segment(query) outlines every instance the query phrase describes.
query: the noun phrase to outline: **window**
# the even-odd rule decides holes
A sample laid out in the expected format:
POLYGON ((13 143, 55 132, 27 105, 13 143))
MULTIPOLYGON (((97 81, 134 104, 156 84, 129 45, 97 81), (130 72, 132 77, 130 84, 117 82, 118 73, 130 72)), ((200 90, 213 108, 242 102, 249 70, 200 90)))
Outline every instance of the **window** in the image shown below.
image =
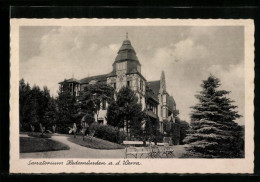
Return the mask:
POLYGON ((142 104, 142 96, 140 96, 140 104, 142 104))
POLYGON ((99 119, 98 122, 99 124, 103 124, 103 120, 99 119))
POLYGON ((163 97, 163 103, 166 104, 166 94, 164 94, 163 97))
POLYGON ((140 80, 140 88, 142 92, 143 90, 143 80, 140 80))
POLYGON ((157 108, 153 107, 153 112, 156 113, 156 109, 157 108))
POLYGON ((113 83, 113 88, 116 89, 116 83, 113 83))
POLYGON ((102 101, 102 109, 105 110, 106 110, 106 100, 104 98, 102 101))
POLYGON ((165 119, 166 115, 166 108, 163 108, 163 116, 165 119))
POLYGON ((132 85, 131 81, 127 81, 127 86, 129 87, 133 86, 132 85))
POLYGON ((117 63, 116 67, 118 71, 119 70, 123 70, 126 69, 126 62, 120 62, 122 63, 117 63))

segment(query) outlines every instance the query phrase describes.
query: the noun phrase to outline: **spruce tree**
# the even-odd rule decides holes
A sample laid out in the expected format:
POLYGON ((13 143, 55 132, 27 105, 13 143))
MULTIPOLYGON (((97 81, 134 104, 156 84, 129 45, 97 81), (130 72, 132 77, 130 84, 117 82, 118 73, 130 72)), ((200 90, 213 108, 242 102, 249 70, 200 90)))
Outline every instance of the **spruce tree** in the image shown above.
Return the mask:
POLYGON ((189 144, 188 150, 194 154, 200 157, 215 158, 233 158, 242 157, 241 139, 242 141, 241 132, 242 128, 235 121, 236 119, 241 117, 235 109, 238 107, 231 103, 235 102, 226 96, 231 92, 224 90, 218 89, 221 84, 219 79, 211 75, 210 75, 206 81, 205 79, 201 85, 202 90, 199 94, 195 96, 199 101, 199 103, 192 107, 193 110, 191 114, 191 128, 190 132, 187 136, 184 141, 185 143, 189 144))

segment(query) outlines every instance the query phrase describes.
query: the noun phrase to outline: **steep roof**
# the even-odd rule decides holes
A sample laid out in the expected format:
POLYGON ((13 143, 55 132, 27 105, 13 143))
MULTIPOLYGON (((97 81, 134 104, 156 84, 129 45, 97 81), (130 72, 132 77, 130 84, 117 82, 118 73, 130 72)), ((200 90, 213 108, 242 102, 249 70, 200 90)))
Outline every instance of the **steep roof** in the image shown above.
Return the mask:
POLYGON ((60 84, 65 82, 70 83, 81 83, 80 80, 78 80, 74 78, 69 78, 71 79, 66 79, 63 81, 58 83, 60 84))
POLYGON ((160 86, 160 80, 156 80, 158 81, 153 81, 147 82, 147 84, 153 91, 156 96, 159 94, 160 86))
POLYGON ((98 75, 84 78, 79 81, 83 84, 86 84, 93 80, 100 81, 105 81, 107 76, 107 74, 102 74, 104 75, 98 75))
POLYGON ((175 100, 174 100, 173 96, 169 96, 168 99, 168 103, 167 101, 169 109, 172 111, 174 110, 174 106, 176 106, 175 100))
POLYGON ((156 102, 157 103, 159 103, 158 96, 157 94, 156 96, 152 89, 148 86, 146 86, 146 96, 148 100, 149 98, 156 102))
POLYGON ((172 102, 175 106, 176 105, 175 101, 173 97, 174 96, 170 96, 169 98, 171 103, 172 102))
POLYGON ((127 60, 133 61, 137 61, 139 65, 140 63, 136 55, 136 53, 134 49, 131 44, 130 40, 126 39, 127 40, 124 40, 122 45, 118 52, 118 54, 116 58, 115 57, 115 62, 113 64, 127 60))

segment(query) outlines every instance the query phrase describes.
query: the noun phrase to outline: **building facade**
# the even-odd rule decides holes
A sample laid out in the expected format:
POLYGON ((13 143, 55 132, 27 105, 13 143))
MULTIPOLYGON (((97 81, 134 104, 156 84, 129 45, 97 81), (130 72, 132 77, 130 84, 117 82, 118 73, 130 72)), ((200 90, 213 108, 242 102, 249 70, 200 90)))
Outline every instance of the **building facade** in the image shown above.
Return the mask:
MULTIPOLYGON (((164 125, 165 121, 175 123, 175 119, 173 114, 176 109, 176 104, 173 97, 168 94, 166 87, 166 81, 164 71, 161 72, 161 79, 154 81, 147 81, 145 77, 142 74, 142 68, 138 58, 134 49, 128 37, 126 37, 122 44, 112 65, 112 72, 106 74, 88 77, 78 80, 73 78, 65 80, 59 83, 61 87, 68 86, 72 94, 78 97, 80 92, 89 84, 103 83, 107 84, 111 86, 118 92, 123 86, 131 88, 136 94, 141 105, 143 109, 147 114, 156 126, 161 133, 165 133, 165 127, 164 125)), ((95 117, 96 121, 100 123, 107 124, 106 115, 108 104, 104 102, 102 108, 99 112, 98 118, 96 115, 95 117)))

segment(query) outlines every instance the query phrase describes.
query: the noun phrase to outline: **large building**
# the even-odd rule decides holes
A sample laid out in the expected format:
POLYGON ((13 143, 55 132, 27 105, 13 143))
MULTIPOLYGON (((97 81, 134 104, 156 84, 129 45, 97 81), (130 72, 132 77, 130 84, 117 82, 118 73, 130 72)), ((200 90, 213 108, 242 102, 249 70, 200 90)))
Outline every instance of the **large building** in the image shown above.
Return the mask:
MULTIPOLYGON (((176 104, 173 97, 168 94, 166 87, 166 81, 164 71, 161 72, 161 79, 154 81, 147 81, 145 77, 142 74, 142 67, 134 49, 130 41, 126 35, 126 40, 124 40, 121 47, 118 52, 116 57, 112 65, 113 69, 110 73, 106 74, 88 77, 78 80, 73 78, 69 79, 65 79, 64 81, 59 83, 62 88, 66 83, 71 90, 72 94, 78 96, 81 90, 83 90, 86 85, 91 84, 101 83, 105 83, 112 86, 118 92, 123 86, 127 86, 131 88, 135 92, 142 107, 156 126, 158 130, 163 134, 166 126, 164 125, 165 121, 175 123, 175 119, 173 114, 176 109, 176 104)), ((107 103, 104 102, 102 108, 99 113, 98 118, 95 116, 96 121, 100 123, 106 124, 107 122, 105 118, 107 110, 107 103)))

